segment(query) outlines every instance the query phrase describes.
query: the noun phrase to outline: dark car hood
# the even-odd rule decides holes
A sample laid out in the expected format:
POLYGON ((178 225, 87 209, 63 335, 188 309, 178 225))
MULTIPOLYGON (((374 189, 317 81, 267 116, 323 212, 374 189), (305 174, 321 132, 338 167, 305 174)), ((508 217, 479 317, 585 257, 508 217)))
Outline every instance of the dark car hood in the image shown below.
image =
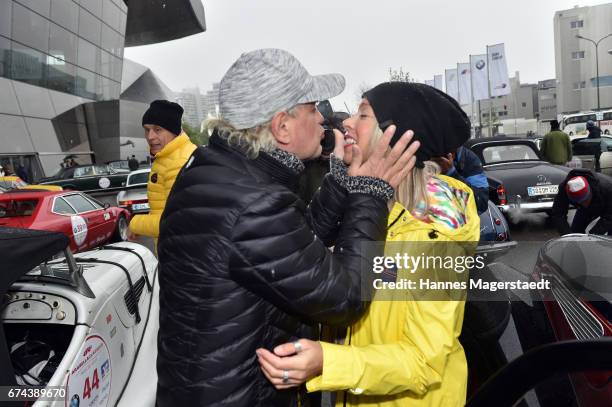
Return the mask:
POLYGON ((544 271, 543 264, 546 263, 553 266, 558 272, 562 279, 577 296, 591 301, 596 300, 605 301, 609 303, 612 299, 612 278, 609 271, 610 257, 612 250, 612 239, 606 236, 571 234, 547 242, 541 249, 535 270, 544 271))

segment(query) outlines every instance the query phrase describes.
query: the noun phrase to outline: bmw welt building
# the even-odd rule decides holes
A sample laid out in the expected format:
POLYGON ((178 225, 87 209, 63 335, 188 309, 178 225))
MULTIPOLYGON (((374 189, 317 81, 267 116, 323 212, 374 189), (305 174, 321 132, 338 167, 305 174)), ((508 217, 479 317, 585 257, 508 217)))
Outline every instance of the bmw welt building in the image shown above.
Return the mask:
POLYGON ((142 114, 152 100, 159 98, 173 99, 172 93, 147 67, 123 59, 124 47, 152 44, 182 38, 205 30, 204 10, 200 0, 0 0, 0 163, 34 181, 57 171, 65 157, 72 156, 78 164, 99 163, 121 159, 134 154, 141 160, 146 159, 147 149, 140 123, 142 114))

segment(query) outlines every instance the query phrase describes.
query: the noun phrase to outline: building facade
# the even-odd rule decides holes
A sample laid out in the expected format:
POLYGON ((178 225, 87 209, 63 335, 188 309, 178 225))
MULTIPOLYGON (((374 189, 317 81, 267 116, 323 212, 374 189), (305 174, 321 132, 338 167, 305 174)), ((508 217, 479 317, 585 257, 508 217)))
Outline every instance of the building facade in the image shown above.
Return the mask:
POLYGON ((539 120, 545 122, 549 122, 554 119, 557 119, 557 94, 556 79, 547 79, 549 80, 539 81, 537 86, 538 104, 538 112, 539 120))
MULTIPOLYGON (((596 42, 607 35, 612 33, 612 3, 588 7, 576 7, 572 9, 555 12, 554 21, 555 60, 557 86, 557 114, 566 114, 597 109, 597 90, 596 57, 594 44, 586 40, 577 38, 577 35, 591 39, 596 42)), ((602 40, 598 46, 599 70, 600 108, 612 108, 612 54, 608 51, 612 50, 612 36, 602 40)))
POLYGON ((78 163, 99 163, 124 158, 131 152, 132 145, 143 144, 143 133, 140 128, 137 134, 125 133, 131 127, 120 124, 127 121, 140 121, 139 117, 127 115, 143 111, 140 106, 136 110, 131 103, 148 104, 147 96, 167 96, 164 87, 147 70, 128 86, 124 85, 124 68, 123 50, 126 45, 144 45, 178 38, 205 30, 204 11, 200 0, 175 0, 169 8, 166 1, 128 2, 119 0, 1 0, 0 6, 0 163, 16 172, 18 168, 31 181, 50 175, 59 169, 64 158, 72 156, 78 163), (128 99, 123 107, 121 100, 127 90, 128 99), (125 144, 127 140, 140 137, 141 141, 125 144))
POLYGON ((184 110, 183 121, 195 128, 199 129, 202 123, 206 118, 208 113, 208 109, 205 96, 201 94, 199 87, 188 88, 176 93, 176 102, 182 106, 184 110))
POLYGON ((212 89, 206 92, 204 97, 205 103, 207 107, 207 116, 216 116, 217 114, 219 102, 219 95, 220 83, 216 82, 218 83, 213 83, 212 89))

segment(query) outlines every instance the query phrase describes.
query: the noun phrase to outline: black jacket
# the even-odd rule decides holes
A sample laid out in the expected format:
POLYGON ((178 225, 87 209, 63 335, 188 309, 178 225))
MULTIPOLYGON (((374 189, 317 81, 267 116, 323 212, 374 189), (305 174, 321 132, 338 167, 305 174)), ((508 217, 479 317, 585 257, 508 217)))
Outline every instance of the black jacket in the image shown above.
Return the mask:
POLYGON ((249 159, 218 136, 212 135, 208 147, 199 147, 183 169, 172 190, 162 217, 158 247, 160 264, 160 322, 157 365, 158 377, 157 406, 297 406, 298 392, 302 405, 310 405, 303 390, 276 391, 260 371, 255 352, 260 346, 272 350, 276 345, 302 337, 317 339, 316 323, 350 324, 359 318, 365 310, 360 295, 360 265, 372 265, 370 256, 383 254, 376 251, 363 252, 362 242, 385 239, 388 211, 385 201, 366 194, 348 194, 329 174, 308 207, 295 194, 298 176, 278 161, 263 152, 257 159, 249 159), (335 244, 334 254, 325 245, 335 244))
POLYGON ((596 126, 587 129, 588 133, 587 139, 588 138, 601 138, 601 134, 602 132, 600 127, 596 126))
POLYGON ((553 204, 551 216, 554 223, 558 231, 562 235, 571 233, 571 229, 567 221, 567 216, 570 203, 565 188, 568 180, 576 176, 583 176, 587 179, 593 195, 591 203, 588 208, 577 207, 577 211, 582 211, 590 218, 600 217, 600 220, 592 228, 590 233, 595 234, 604 234, 612 229, 612 179, 608 176, 585 169, 574 169, 569 172, 565 180, 560 184, 558 193, 553 204))

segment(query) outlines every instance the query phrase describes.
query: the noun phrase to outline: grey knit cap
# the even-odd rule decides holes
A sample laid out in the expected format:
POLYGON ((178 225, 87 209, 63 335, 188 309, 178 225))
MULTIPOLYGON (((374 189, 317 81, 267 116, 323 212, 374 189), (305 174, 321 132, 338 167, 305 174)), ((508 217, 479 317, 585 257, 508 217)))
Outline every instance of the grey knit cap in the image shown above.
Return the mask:
POLYGON ((345 78, 339 74, 332 74, 311 76, 298 60, 288 52, 280 49, 259 49, 241 55, 225 74, 220 84, 219 97, 219 106, 221 118, 236 129, 248 129, 269 121, 275 113, 287 110, 298 104, 316 102, 328 99, 338 95, 345 89, 345 78))

